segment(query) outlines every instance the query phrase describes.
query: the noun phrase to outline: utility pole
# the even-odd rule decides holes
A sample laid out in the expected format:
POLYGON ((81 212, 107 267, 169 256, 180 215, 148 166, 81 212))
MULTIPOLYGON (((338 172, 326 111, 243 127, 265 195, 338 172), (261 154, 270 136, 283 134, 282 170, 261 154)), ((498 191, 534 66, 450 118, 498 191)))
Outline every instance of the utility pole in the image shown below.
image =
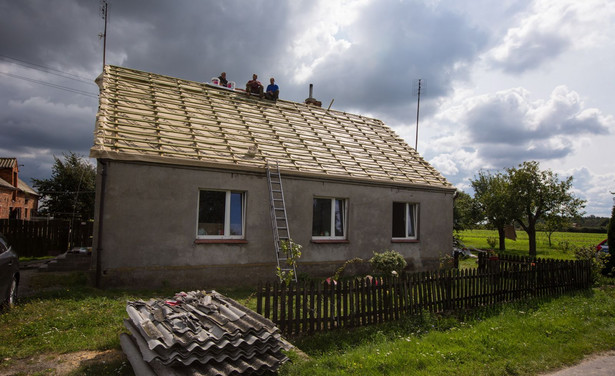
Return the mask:
POLYGON ((101 14, 102 12, 102 17, 104 20, 104 31, 101 35, 100 33, 98 37, 103 38, 103 70, 104 72, 104 67, 106 63, 106 47, 107 25, 107 13, 108 5, 106 0, 103 0, 102 3, 101 14))
POLYGON ((417 96, 418 94, 417 105, 416 125, 415 145, 415 151, 419 152, 418 151, 418 147, 417 149, 418 143, 418 138, 419 118, 420 101, 421 87, 421 79, 419 79, 418 82, 418 89, 417 96))

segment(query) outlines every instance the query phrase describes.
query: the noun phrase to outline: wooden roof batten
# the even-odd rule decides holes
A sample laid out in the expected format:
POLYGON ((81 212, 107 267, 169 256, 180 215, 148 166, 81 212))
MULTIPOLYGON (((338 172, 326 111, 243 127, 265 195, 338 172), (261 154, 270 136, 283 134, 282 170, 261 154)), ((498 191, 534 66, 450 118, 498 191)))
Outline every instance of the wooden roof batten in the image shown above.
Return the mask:
POLYGON ((185 165, 232 166, 236 169, 264 168, 268 162, 278 162, 283 174, 310 175, 404 185, 426 186, 434 189, 455 190, 449 182, 391 129, 376 119, 284 100, 272 101, 252 99, 243 92, 224 89, 210 84, 190 81, 119 67, 107 65, 97 81, 101 92, 91 157, 121 160, 136 160, 177 165, 185 161, 185 165))

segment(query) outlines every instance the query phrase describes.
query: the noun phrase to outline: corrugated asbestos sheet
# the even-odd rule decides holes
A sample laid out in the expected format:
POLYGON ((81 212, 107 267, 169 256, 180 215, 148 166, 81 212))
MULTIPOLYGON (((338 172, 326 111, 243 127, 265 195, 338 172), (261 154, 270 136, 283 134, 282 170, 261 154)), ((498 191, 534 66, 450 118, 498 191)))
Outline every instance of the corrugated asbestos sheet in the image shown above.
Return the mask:
POLYGON ((275 372, 288 359, 281 350, 289 350, 292 346, 282 338, 279 330, 274 323, 232 300, 216 292, 193 291, 186 293, 179 293, 172 299, 128 302, 127 311, 130 319, 125 320, 125 325, 131 334, 121 334, 121 344, 137 375, 227 375, 262 374, 268 372, 275 372))
POLYGON ((278 162, 281 170, 287 173, 309 174, 412 185, 421 185, 451 189, 452 185, 391 129, 379 120, 280 99, 276 102, 247 97, 244 92, 226 89, 217 86, 113 66, 105 66, 103 74, 97 81, 101 89, 94 143, 90 157, 123 160, 141 160, 162 163, 216 166, 253 169, 262 168, 269 162, 278 162))

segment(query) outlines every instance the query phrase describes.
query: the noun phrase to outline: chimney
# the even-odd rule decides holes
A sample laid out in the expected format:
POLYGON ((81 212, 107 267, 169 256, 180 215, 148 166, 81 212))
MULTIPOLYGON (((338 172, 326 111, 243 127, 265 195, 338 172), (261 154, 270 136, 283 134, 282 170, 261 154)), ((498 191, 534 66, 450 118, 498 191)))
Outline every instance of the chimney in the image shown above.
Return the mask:
POLYGON ((312 97, 313 91, 313 84, 310 84, 309 87, 309 98, 305 99, 304 103, 308 105, 313 105, 319 107, 321 107, 322 103, 314 98, 312 97))

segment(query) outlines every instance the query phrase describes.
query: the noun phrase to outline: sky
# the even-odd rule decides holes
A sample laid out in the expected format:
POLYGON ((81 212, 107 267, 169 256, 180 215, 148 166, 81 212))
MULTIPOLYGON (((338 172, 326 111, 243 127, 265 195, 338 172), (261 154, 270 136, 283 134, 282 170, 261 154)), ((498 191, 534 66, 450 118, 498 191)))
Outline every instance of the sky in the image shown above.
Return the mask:
MULTIPOLYGON (((559 175, 560 180, 573 176, 573 193, 586 201, 585 214, 610 217, 615 189, 615 80, 615 2, 608 0, 497 0, 409 0, 314 0, 310 1, 250 0, 108 0, 106 63, 194 81, 208 81, 223 71, 242 88, 255 72, 265 85, 274 76, 282 99, 303 102, 309 95, 309 83, 314 85, 313 96, 332 109, 378 118, 392 128, 459 189, 473 195, 470 182, 482 171, 499 172, 533 159, 559 175)), ((17 157, 22 180, 31 185, 31 178, 49 179, 54 160, 71 151, 87 157, 93 141, 98 89, 93 80, 102 72, 104 20, 100 0, 0 0, 0 157, 17 157)))

